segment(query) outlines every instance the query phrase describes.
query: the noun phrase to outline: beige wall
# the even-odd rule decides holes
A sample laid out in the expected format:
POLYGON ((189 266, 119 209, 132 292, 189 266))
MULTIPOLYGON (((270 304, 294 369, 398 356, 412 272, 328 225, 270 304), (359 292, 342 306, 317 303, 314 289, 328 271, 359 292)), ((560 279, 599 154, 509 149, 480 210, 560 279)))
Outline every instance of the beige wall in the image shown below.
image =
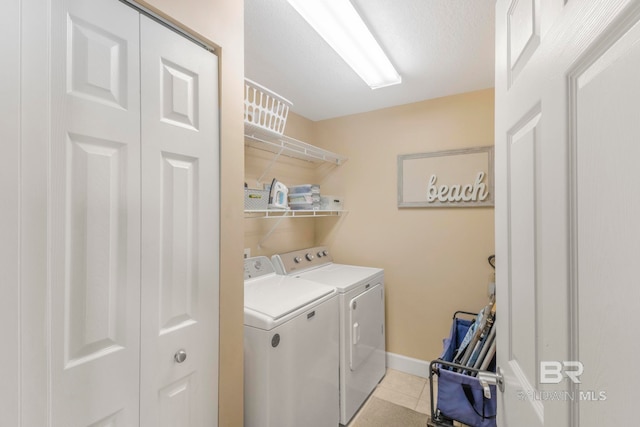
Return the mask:
POLYGON ((244 148, 243 139, 244 22, 244 2, 233 0, 149 0, 142 3, 175 23, 204 38, 219 48, 221 89, 220 94, 221 116, 221 222, 220 320, 219 426, 241 426, 243 422, 243 380, 243 308, 242 239, 244 223, 242 215, 243 205, 242 193, 244 148))
MULTIPOLYGON (((251 256, 263 255, 268 256, 278 253, 313 246, 315 242, 315 218, 287 218, 280 221, 278 218, 246 218, 245 223, 245 248, 251 249, 251 256), (265 238, 270 231, 270 236, 265 238)), ((249 188, 262 188, 263 183, 269 184, 274 177, 288 186, 302 184, 317 183, 319 172, 323 169, 316 164, 282 156, 274 163, 275 154, 258 149, 247 147, 245 161, 245 181, 249 188), (264 178, 259 183, 258 178, 264 174, 264 178)), ((310 144, 314 136, 314 123, 294 113, 290 113, 288 117, 285 131, 285 135, 310 144)))
MULTIPOLYGON (((273 175, 288 185, 304 183, 321 183, 321 193, 343 196, 348 214, 344 217, 288 219, 282 221, 267 240, 258 248, 258 242, 273 226, 275 219, 246 219, 245 247, 251 248, 252 254, 270 255, 320 244, 329 245, 337 262, 376 266, 385 268, 386 294, 387 348, 389 352, 423 360, 430 360, 440 355, 443 337, 448 334, 452 314, 457 310, 478 311, 487 303, 486 291, 493 271, 486 260, 494 251, 494 208, 446 208, 398 209, 397 204, 397 155, 494 145, 494 95, 490 89, 314 123, 291 113, 284 133, 288 135, 346 156, 350 159, 340 167, 315 166, 308 163, 284 158, 275 165, 263 181, 270 181, 273 175)), ((256 187, 256 180, 274 155, 248 148, 245 163, 245 178, 250 187, 256 187)))
POLYGON ((385 269, 386 295, 387 351, 423 360, 430 360, 440 355, 443 339, 448 333, 453 312, 457 310, 477 311, 487 303, 486 290, 492 271, 486 260, 494 251, 494 208, 397 208, 397 155, 493 145, 494 135, 494 98, 492 89, 453 96, 315 123, 315 144, 349 157, 348 161, 321 183, 321 193, 343 195, 349 213, 337 225, 320 219, 316 231, 316 242, 329 244, 337 262, 377 266, 385 269))

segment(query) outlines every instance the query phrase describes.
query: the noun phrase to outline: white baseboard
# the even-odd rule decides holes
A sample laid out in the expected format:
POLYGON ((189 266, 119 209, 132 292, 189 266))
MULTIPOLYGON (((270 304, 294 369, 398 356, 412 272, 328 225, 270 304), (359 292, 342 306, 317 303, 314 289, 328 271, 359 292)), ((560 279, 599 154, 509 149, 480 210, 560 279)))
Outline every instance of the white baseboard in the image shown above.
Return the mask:
POLYGON ((429 378, 429 367, 430 361, 426 361, 405 356, 398 354, 387 352, 386 357, 387 368, 393 369, 413 375, 425 378, 429 378))

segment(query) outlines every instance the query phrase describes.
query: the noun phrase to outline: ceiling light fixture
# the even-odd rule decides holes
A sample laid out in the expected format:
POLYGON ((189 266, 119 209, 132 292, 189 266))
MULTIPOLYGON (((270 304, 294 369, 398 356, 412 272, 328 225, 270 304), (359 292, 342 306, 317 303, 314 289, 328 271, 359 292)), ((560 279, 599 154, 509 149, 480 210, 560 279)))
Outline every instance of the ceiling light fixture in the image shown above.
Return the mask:
POLYGON ((401 83, 401 78, 349 0, 287 0, 293 7, 369 86, 374 89, 401 83))

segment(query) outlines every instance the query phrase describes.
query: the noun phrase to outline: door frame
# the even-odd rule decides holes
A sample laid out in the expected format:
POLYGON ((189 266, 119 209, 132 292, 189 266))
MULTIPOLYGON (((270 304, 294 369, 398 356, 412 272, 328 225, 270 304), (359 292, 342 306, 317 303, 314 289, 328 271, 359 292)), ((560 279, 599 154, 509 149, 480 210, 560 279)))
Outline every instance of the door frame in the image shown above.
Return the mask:
POLYGON ((20 123, 18 111, 15 106, 20 104, 20 85, 15 83, 20 81, 20 20, 15 18, 19 17, 20 0, 10 0, 3 8, 3 13, 0 17, 0 54, 3 59, 3 66, 0 70, 0 110, 0 141, 3 141, 2 150, 4 164, 0 172, 0 201, 2 205, 0 212, 0 270, 3 276, 2 295, 0 302, 0 323, 8 326, 3 333, 3 342, 7 349, 0 356, 0 363, 3 381, 0 385, 0 425, 17 425, 19 421, 19 408, 20 396, 15 391, 20 389, 20 371, 12 368, 20 365, 20 314, 19 305, 15 303, 20 300, 20 256, 16 248, 20 247, 20 154, 21 149, 20 138, 20 123))

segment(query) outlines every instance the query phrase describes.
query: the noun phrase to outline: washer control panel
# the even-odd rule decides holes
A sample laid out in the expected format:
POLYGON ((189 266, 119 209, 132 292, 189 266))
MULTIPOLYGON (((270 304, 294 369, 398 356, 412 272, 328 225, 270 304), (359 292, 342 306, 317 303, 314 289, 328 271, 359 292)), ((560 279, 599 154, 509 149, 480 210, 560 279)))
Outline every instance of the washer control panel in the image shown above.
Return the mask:
POLYGON ((268 274, 274 273, 275 270, 271 262, 268 257, 262 256, 255 257, 244 259, 244 280, 259 277, 268 274))
POLYGON ((322 246, 311 248, 303 249, 281 254, 275 255, 272 257, 272 261, 276 270, 280 274, 290 274, 310 268, 334 262, 328 247, 322 246))

